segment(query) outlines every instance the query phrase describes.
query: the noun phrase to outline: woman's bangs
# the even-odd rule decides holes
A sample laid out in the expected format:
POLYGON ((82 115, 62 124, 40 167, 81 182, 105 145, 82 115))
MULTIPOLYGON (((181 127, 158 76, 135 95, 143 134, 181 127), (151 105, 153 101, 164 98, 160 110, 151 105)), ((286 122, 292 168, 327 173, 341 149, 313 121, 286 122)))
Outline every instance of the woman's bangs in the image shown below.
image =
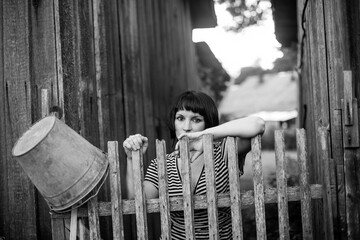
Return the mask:
POLYGON ((190 98, 186 98, 180 99, 182 100, 178 102, 177 111, 182 110, 193 111, 191 112, 197 113, 205 117, 205 111, 204 104, 203 104, 196 98, 192 97, 190 98))

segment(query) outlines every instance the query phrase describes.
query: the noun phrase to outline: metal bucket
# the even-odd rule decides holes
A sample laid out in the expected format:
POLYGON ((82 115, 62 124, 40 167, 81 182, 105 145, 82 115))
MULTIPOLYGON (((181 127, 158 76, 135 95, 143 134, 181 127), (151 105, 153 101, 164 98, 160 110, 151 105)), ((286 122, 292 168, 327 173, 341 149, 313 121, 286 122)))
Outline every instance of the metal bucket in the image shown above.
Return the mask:
POLYGON ((105 153, 91 144, 72 129, 54 116, 48 116, 37 122, 20 137, 12 149, 12 155, 19 163, 30 179, 48 203, 50 209, 58 212, 70 210, 71 207, 78 206, 86 201, 93 196, 92 191, 98 190, 106 177, 108 166, 108 161, 105 153))

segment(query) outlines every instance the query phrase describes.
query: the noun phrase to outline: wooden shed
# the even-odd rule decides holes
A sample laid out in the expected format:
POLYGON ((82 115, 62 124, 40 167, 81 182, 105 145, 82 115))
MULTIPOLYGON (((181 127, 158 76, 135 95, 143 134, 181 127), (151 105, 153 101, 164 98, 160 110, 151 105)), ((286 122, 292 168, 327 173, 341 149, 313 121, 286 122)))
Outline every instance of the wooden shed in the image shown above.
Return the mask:
MULTIPOLYGON (((359 1, 342 1, 330 0, 326 1, 298 0, 297 5, 297 11, 299 48, 299 63, 298 68, 300 76, 300 125, 308 131, 308 140, 309 156, 312 172, 311 177, 314 182, 321 182, 323 178, 323 165, 318 161, 321 147, 318 128, 322 126, 329 128, 330 157, 332 194, 332 200, 334 231, 334 239, 359 239, 359 207, 359 183, 360 177, 359 166, 359 143, 358 100, 360 87, 359 80, 359 56, 360 6, 359 1)), ((329 223, 321 218, 320 202, 314 213, 316 219, 315 223, 317 226, 316 239, 323 239, 329 223)))
MULTIPOLYGON (((192 29, 196 27, 212 27, 216 25, 213 2, 209 0, 190 1, 186 0, 147 0, 103 1, 95 0, 85 1, 59 0, 43 1, 1 1, 0 6, 0 201, 0 238, 13 239, 51 239, 51 224, 47 205, 18 164, 11 156, 11 150, 16 140, 27 128, 41 117, 41 90, 46 88, 49 92, 50 105, 60 106, 64 110, 63 121, 97 147, 106 151, 106 141, 111 140, 123 141, 129 134, 142 133, 151 139, 160 138, 168 139, 166 121, 168 104, 175 95, 187 89, 199 89, 201 84, 197 74, 195 48, 192 39, 192 29)), ((110 198, 106 188, 99 195, 100 201, 110 198)), ((128 220, 126 234, 131 237, 131 219, 128 220)), ((149 157, 155 156, 153 145, 148 152, 149 157)))
MULTIPOLYGON (((50 93, 50 106, 57 105, 64 109, 63 121, 96 146, 106 151, 106 141, 111 140, 121 141, 129 134, 140 132, 152 139, 159 138, 168 139, 165 120, 167 111, 166 105, 174 95, 186 89, 199 89, 201 85, 196 73, 195 49, 191 39, 191 31, 193 27, 213 26, 215 23, 212 0, 137 0, 105 1, 95 0, 83 1, 57 0, 9 1, 5 0, 0 3, 0 204, 0 239, 51 239, 51 224, 47 205, 18 164, 11 156, 11 150, 17 138, 33 123, 41 117, 41 89, 47 89, 50 93)), ((359 148, 358 96, 360 92, 360 51, 358 47, 360 26, 360 2, 353 0, 346 1, 330 0, 323 1, 309 0, 292 1, 297 3, 296 14, 298 30, 300 93, 299 122, 308 132, 307 139, 312 182, 323 182, 323 166, 318 162, 321 144, 318 127, 329 127, 332 205, 334 232, 330 232, 328 219, 323 218, 321 202, 316 200, 313 215, 315 228, 314 239, 356 239, 360 239, 359 148)), ((126 234, 131 239, 133 218, 129 217, 125 222, 126 234)), ((280 11, 287 0, 273 0, 275 7, 280 11)), ((108 189, 104 188, 99 196, 100 201, 109 199, 108 189)), ((103 237, 107 236, 109 222, 103 218, 103 237)), ((150 238, 157 235, 156 225, 149 230, 150 238)), ((148 157, 154 156, 155 149, 149 148, 148 157)))

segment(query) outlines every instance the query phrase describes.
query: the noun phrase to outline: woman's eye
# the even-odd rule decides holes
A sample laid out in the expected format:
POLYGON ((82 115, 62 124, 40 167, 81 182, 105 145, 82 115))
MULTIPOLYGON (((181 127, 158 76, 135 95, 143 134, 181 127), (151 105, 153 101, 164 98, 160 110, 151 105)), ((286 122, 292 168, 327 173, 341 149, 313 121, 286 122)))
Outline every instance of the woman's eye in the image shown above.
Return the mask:
POLYGON ((199 123, 203 120, 199 119, 194 119, 193 121, 196 123, 199 123))
POLYGON ((178 116, 177 118, 176 116, 176 120, 181 121, 183 120, 183 117, 182 116, 178 116))

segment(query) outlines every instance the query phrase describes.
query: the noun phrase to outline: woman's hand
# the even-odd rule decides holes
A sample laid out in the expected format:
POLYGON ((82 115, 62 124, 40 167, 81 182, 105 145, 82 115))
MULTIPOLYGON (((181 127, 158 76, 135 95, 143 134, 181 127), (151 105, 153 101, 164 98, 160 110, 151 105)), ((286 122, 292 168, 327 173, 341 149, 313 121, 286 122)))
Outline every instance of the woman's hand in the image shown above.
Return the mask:
POLYGON ((142 146, 142 153, 143 155, 146 151, 148 146, 148 138, 139 134, 134 134, 136 135, 130 135, 123 143, 123 147, 124 149, 128 159, 131 159, 132 157, 132 151, 136 151, 140 149, 142 146))
POLYGON ((195 161, 203 152, 203 143, 202 139, 203 133, 201 132, 193 132, 189 133, 183 133, 178 137, 179 141, 177 143, 175 147, 175 152, 178 156, 179 154, 180 142, 181 138, 185 137, 185 136, 189 138, 189 147, 191 162, 195 161))

